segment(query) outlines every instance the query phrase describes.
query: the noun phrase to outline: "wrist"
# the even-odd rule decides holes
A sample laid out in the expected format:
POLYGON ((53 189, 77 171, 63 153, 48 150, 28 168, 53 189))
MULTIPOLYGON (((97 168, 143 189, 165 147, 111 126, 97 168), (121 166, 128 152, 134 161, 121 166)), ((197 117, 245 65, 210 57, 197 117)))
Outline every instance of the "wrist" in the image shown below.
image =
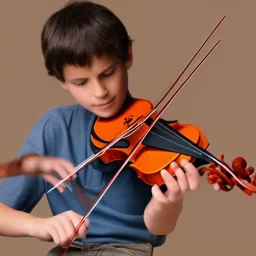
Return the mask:
POLYGON ((24 223, 24 232, 26 236, 31 237, 35 237, 36 235, 37 230, 38 228, 37 229, 38 224, 37 224, 40 219, 40 218, 35 216, 29 215, 29 217, 24 223))
POLYGON ((183 200, 182 198, 174 202, 172 201, 168 201, 162 202, 153 197, 152 198, 150 202, 145 209, 144 214, 144 221, 147 228, 152 234, 157 235, 165 235, 169 234, 174 230, 179 217, 181 213, 183 204, 183 200))
POLYGON ((178 200, 174 201, 172 201, 162 202, 154 198, 152 198, 152 210, 158 214, 162 215, 169 214, 175 212, 181 212, 183 204, 183 197, 180 197, 178 200))
POLYGON ((38 155, 34 153, 29 153, 31 154, 26 154, 23 156, 17 159, 15 159, 11 161, 0 165, 1 172, 0 173, 0 178, 4 178, 10 176, 15 176, 18 174, 22 173, 23 168, 23 164, 26 160, 27 159, 33 156, 38 156, 38 155))

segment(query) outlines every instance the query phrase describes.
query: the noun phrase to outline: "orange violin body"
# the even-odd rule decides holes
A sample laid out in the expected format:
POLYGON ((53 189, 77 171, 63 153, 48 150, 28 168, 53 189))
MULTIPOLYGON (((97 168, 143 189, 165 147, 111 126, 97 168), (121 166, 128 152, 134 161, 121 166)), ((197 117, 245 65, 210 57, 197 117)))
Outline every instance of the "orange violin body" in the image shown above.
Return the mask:
MULTIPOLYGON (((159 172, 164 168, 173 174, 169 164, 174 161, 178 163, 184 158, 193 163, 197 160, 197 157, 190 154, 185 154, 177 150, 176 152, 165 148, 158 147, 156 143, 159 138, 162 138, 164 143, 168 141, 171 132, 175 131, 193 143, 192 146, 202 149, 206 149, 209 145, 208 140, 200 128, 192 124, 181 124, 176 121, 170 122, 160 119, 170 126, 173 130, 164 130, 162 123, 157 123, 156 128, 159 130, 153 130, 149 132, 151 144, 146 144, 142 143, 130 159, 129 165, 137 174, 138 178, 142 179, 147 184, 152 185, 157 184, 161 186, 164 182, 159 172), (159 132, 165 132, 164 136, 160 137, 159 132)), ((117 136, 131 126, 147 116, 152 110, 152 105, 150 101, 141 99, 129 99, 122 111, 116 116, 110 119, 96 118, 91 135, 91 142, 94 147, 95 151, 101 150, 105 146, 117 136)), ((105 164, 109 164, 117 162, 121 163, 125 161, 137 143, 147 131, 150 124, 157 114, 155 111, 149 119, 145 122, 135 131, 110 148, 99 157, 105 164)), ((225 184, 232 186, 233 184, 227 175, 227 171, 221 178, 218 174, 220 172, 216 170, 217 165, 213 163, 214 161, 207 157, 202 159, 202 164, 211 163, 208 168, 204 167, 199 172, 203 175, 206 171, 210 172, 208 178, 209 183, 217 182, 220 184, 225 184)), ((255 171, 251 166, 248 173, 246 170, 246 161, 240 157, 233 162, 233 172, 245 179, 255 171)), ((172 142, 177 144, 181 147, 187 148, 186 144, 182 144, 182 138, 171 137, 172 142)))
MULTIPOLYGON (((166 168, 170 173, 172 171, 169 166, 172 161, 180 162, 180 161, 185 158, 193 163, 196 159, 195 158, 187 155, 183 155, 179 153, 155 148, 148 147, 142 144, 131 159, 130 167, 136 171, 138 177, 148 184, 152 185, 156 184, 163 185, 163 180, 160 174, 161 169, 166 168)), ((98 149, 102 149, 107 144, 136 121, 137 123, 141 118, 145 118, 152 110, 152 105, 150 101, 139 99, 134 99, 126 110, 121 111, 115 118, 109 119, 98 118, 94 125, 92 134, 91 135, 91 141, 98 149)), ((100 158, 105 163, 110 163, 114 161, 125 161, 137 142, 144 134, 148 129, 148 125, 144 123, 133 133, 125 139, 122 143, 128 145, 125 147, 121 147, 115 146, 107 150, 100 158)), ((195 143, 205 148, 209 145, 209 144, 206 138, 199 128, 193 125, 189 124, 182 125, 176 121, 170 124, 172 127, 195 143)), ((157 114, 155 113, 150 117, 153 118, 157 114)))

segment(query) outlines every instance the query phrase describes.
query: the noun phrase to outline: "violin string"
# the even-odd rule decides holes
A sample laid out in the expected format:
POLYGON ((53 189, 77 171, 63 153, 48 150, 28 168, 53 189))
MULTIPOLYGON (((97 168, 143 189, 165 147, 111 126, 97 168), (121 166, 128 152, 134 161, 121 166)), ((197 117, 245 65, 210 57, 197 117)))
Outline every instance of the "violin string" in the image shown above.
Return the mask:
POLYGON ((118 176, 133 155, 148 133, 155 124, 162 114, 177 94, 181 89, 189 80, 206 59, 212 52, 217 46, 221 41, 221 39, 218 40, 218 41, 212 48, 208 53, 199 63, 184 82, 182 84, 179 88, 171 98, 165 105, 158 114, 151 125, 150 125, 149 129, 141 139, 137 142, 135 147, 134 147, 126 160, 111 179, 109 181, 102 191, 100 193, 89 209, 87 213, 82 219, 76 228, 75 233, 73 237, 68 245, 64 250, 62 256, 64 255, 72 244, 76 236, 79 229, 83 223, 85 219, 86 218, 87 218, 107 191, 108 189, 114 181, 118 176))
MULTIPOLYGON (((202 153, 197 151, 199 150, 195 147, 196 150, 192 150, 192 149, 181 144, 163 136, 158 134, 155 132, 151 130, 150 132, 149 130, 149 134, 154 134, 154 135, 163 139, 166 141, 172 142, 172 143, 177 145, 188 150, 198 154, 202 155, 202 153)), ((171 133, 176 136, 178 135, 175 133, 171 130, 170 130, 166 127, 160 123, 160 127, 161 125, 169 132, 165 132, 167 131, 161 129, 156 123, 155 127, 168 135, 171 133)), ((194 145, 192 144, 190 145, 194 147, 194 145)), ((186 139, 185 142, 187 142, 186 139)), ((181 139, 183 139, 182 137, 181 139)))
MULTIPOLYGON (((198 150, 201 154, 201 155, 205 155, 210 158, 213 162, 217 163, 217 164, 225 169, 239 184, 255 192, 256 192, 256 188, 251 185, 252 184, 247 184, 243 182, 235 175, 230 167, 224 161, 219 159, 213 155, 209 152, 205 150, 199 146, 194 145, 191 141, 190 144, 190 145, 196 149, 198 154, 198 150)), ((177 136, 177 134, 173 131, 170 128, 170 130, 162 124, 160 123, 158 123, 166 129, 164 130, 168 130, 168 133, 171 133, 177 136)), ((179 138, 180 138, 186 142, 188 141, 181 137, 183 136, 179 136, 179 138)), ((184 147, 184 146, 178 143, 175 143, 178 145, 182 147, 184 147)), ((191 149, 185 147, 186 149, 191 150, 191 149)), ((174 140, 173 142, 172 140, 171 142, 175 144, 174 140)), ((159 129, 158 125, 155 126, 159 129)), ((161 129, 161 131, 165 132, 165 131, 161 129)), ((167 139, 163 137, 165 140, 169 140, 167 139)))

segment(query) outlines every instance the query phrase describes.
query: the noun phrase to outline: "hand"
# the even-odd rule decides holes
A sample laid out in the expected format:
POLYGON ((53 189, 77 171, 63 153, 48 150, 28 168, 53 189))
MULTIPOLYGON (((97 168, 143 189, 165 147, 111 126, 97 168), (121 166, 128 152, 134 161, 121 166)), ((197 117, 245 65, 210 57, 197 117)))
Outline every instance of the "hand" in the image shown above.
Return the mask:
MULTIPOLYGON (((180 167, 176 162, 172 162, 170 166, 176 176, 176 180, 167 170, 163 169, 161 172, 161 175, 164 181, 167 188, 167 190, 164 194, 157 185, 152 186, 152 191, 153 197, 155 197, 160 203, 164 204, 168 204, 176 202, 182 199, 185 192, 197 190, 200 186, 200 181, 201 177, 196 167, 186 159, 183 159, 180 163, 180 167)), ((220 190, 220 186, 216 183, 212 185, 215 190, 218 191, 220 190)))
MULTIPOLYGON (((31 175, 33 176, 38 175, 42 175, 43 178, 53 185, 55 185, 60 181, 53 175, 55 171, 55 173, 59 174, 61 178, 64 178, 74 172, 75 168, 72 163, 65 159, 61 158, 48 157, 44 156, 40 156, 36 155, 37 156, 31 156, 24 158, 21 163, 21 174, 31 175)), ((66 186, 63 182, 56 188, 62 193, 66 186)), ((78 176, 75 174, 70 177, 70 179, 74 179, 78 176)))
MULTIPOLYGON (((59 246, 63 247, 67 246, 73 237, 75 233, 75 229, 80 222, 83 217, 80 215, 72 211, 68 211, 61 214, 46 219, 36 218, 32 220, 29 224, 29 236, 39 239, 39 240, 53 242, 59 246)), ((84 223, 80 227, 77 235, 81 238, 85 238, 89 224, 89 219, 85 219, 84 223)))

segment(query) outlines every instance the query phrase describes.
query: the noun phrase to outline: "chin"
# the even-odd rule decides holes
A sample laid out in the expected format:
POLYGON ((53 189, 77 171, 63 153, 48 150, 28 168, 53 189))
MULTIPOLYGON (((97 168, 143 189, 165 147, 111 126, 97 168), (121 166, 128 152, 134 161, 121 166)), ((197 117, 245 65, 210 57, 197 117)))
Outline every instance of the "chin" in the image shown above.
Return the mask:
POLYGON ((98 117, 105 118, 110 118, 114 116, 118 111, 118 110, 115 111, 111 110, 109 111, 97 111, 97 113, 95 113, 98 117))
POLYGON ((120 110, 122 108, 122 104, 117 104, 119 103, 115 102, 114 103, 110 108, 104 109, 94 109, 94 114, 98 116, 98 117, 105 118, 111 118, 115 116, 120 110))

